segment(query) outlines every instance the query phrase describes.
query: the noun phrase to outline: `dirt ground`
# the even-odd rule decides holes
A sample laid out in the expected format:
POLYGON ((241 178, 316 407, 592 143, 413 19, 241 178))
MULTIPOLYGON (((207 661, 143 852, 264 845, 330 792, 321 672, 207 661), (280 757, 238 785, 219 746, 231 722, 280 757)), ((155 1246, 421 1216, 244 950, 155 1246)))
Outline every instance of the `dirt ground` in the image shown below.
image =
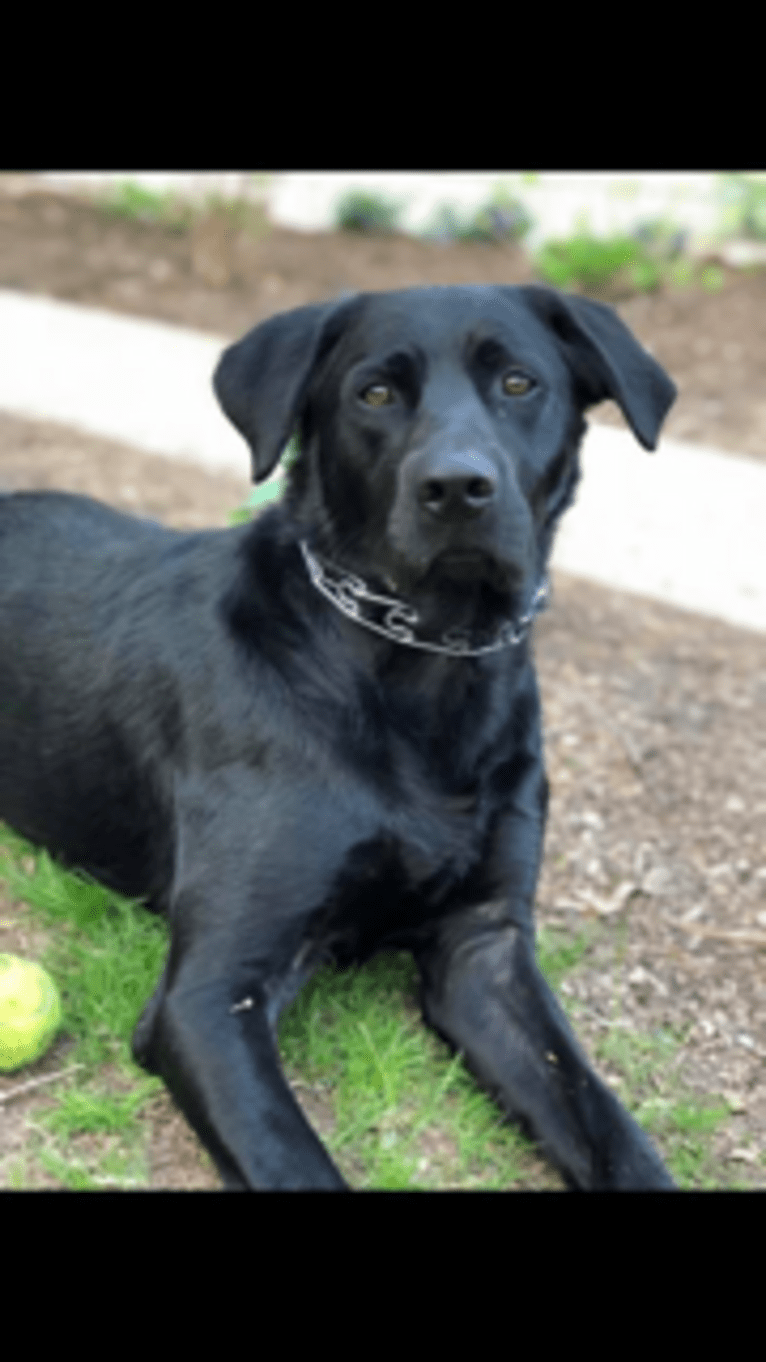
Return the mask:
MULTIPOLYGON (((552 929, 593 929, 597 945, 566 979, 563 989, 578 1012, 577 1030, 591 1053, 615 1026, 640 1037, 670 1032, 684 1040, 674 1063, 679 1083, 701 1097, 725 1094, 732 1114, 714 1137, 718 1185, 766 1186, 766 775, 764 637, 760 635, 558 575, 551 609, 536 625, 536 647, 544 696, 552 806, 539 899, 540 922, 552 929)), ((182 323, 233 338, 267 314, 350 289, 399 287, 426 282, 523 282, 533 277, 523 253, 511 247, 428 244, 403 238, 368 239, 337 234, 297 234, 213 213, 186 232, 105 217, 92 206, 46 193, 9 193, 16 185, 0 176, 0 285, 182 323)), ((612 300, 627 323, 671 373, 682 391, 665 433, 756 458, 766 458, 766 273, 724 271, 724 287, 715 294, 699 288, 612 300)), ((222 525, 248 489, 236 479, 158 458, 45 423, 26 422, 0 412, 0 487, 57 487, 86 492, 125 509, 156 516, 178 526, 222 525)), ((155 1187, 212 1187, 218 1184, 182 1120, 162 1098, 152 1117, 152 1182, 155 1187)), ((0 1160, 19 1146, 38 1097, 31 1094, 1 1108, 0 1160)), ((28 953, 33 941, 16 905, 0 901, 0 949, 28 953)), ((597 419, 622 423, 618 412, 605 403, 597 419)), ((42 1074, 62 1058, 54 1053, 37 1067, 42 1074)), ((0 1094, 14 1083, 0 1079, 0 1094)))

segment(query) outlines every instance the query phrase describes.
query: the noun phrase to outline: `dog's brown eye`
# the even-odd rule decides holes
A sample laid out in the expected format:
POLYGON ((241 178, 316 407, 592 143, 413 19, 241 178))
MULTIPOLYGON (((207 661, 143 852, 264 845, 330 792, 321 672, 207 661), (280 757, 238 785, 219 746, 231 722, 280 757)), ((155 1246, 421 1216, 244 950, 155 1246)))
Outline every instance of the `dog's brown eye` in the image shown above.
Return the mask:
POLYGON ((390 388, 383 384, 373 384, 361 394, 363 402, 373 407, 379 407, 386 404, 392 400, 392 393, 390 388))
POLYGON ((531 380, 522 374, 517 372, 510 372, 503 377, 503 388, 507 395, 516 396, 522 395, 529 391, 532 385, 531 380))

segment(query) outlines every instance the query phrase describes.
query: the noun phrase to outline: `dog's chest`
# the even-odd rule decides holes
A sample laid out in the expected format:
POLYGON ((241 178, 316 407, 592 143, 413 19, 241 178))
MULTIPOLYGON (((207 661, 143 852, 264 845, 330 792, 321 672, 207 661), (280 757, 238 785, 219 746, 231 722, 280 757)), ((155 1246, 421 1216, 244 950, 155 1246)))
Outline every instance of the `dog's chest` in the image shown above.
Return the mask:
POLYGON ((379 805, 377 820, 347 848, 335 876, 333 890, 321 913, 321 934, 340 962, 363 958, 382 944, 404 944, 428 923, 462 903, 481 902, 489 893, 486 868, 490 818, 482 800, 472 796, 436 798, 431 791, 429 797, 403 801, 398 807, 379 805))
POLYGON ((389 833, 391 844, 396 848, 397 860, 408 883, 415 892, 425 892, 425 886, 436 880, 454 882, 461 880, 473 870, 481 856, 486 838, 488 816, 481 795, 471 794, 463 796, 442 796, 405 804, 392 818, 389 833))

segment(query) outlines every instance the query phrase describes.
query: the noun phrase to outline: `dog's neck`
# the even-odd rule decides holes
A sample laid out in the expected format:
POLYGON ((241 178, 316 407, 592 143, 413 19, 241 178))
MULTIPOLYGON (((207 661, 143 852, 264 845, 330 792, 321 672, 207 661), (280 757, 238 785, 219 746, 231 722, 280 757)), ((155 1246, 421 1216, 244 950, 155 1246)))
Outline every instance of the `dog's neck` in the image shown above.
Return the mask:
POLYGON ((528 611, 516 619, 505 621, 490 639, 480 641, 461 628, 448 629, 437 642, 418 635, 419 614, 415 609, 401 600, 372 592, 361 578, 318 557, 310 551, 305 541, 300 540, 300 547, 310 578, 316 588, 339 610, 360 625, 405 646, 458 657, 479 656, 517 645, 524 639, 535 617, 545 606, 549 589, 547 578, 543 577, 536 589, 528 611))

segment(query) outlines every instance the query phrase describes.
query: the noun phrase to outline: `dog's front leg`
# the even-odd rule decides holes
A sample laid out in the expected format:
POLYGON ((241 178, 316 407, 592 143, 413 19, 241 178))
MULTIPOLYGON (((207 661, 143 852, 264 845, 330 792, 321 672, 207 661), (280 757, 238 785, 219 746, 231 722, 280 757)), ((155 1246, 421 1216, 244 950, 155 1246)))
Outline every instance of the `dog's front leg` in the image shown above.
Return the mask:
POLYGON ((226 1187, 233 1190, 342 1190, 347 1186, 302 1113, 283 1075, 274 1039, 267 991, 255 981, 240 989, 233 981, 242 976, 242 959, 225 960, 220 940, 201 940, 173 972, 173 960, 134 1037, 134 1056, 145 1068, 163 1078, 173 1098, 213 1158, 226 1187))
POLYGON ((423 1009, 426 1020, 465 1056, 467 1063, 509 1114, 524 1122, 571 1185, 581 1189, 661 1189, 675 1185, 647 1137, 589 1065, 562 1010, 537 965, 534 952, 533 907, 544 825, 547 788, 533 728, 528 735, 528 749, 516 765, 520 774, 510 805, 496 834, 490 869, 501 892, 495 900, 445 919, 418 957, 423 983, 423 1009))
POLYGON ((511 1116, 521 1119, 572 1186, 584 1190, 667 1189, 674 1185, 649 1139, 593 1071, 578 1045, 565 1016, 537 966, 529 933, 514 925, 485 929, 467 916, 463 923, 447 923, 440 942, 420 960, 424 981, 424 1011, 427 1021, 464 1055, 469 1066, 511 1116))
POLYGON ((313 805, 298 782, 285 782, 276 789, 242 766, 230 765, 213 772, 179 777, 176 782, 174 879, 169 896, 171 947, 163 977, 134 1034, 134 1053, 139 1063, 162 1077, 174 1099, 210 1153, 227 1187, 245 1189, 343 1189, 346 1184, 302 1113, 281 1070, 275 1035, 276 1018, 320 962, 306 950, 306 920, 332 878, 335 853, 329 836, 296 838, 291 829, 305 826, 305 805, 313 805))

